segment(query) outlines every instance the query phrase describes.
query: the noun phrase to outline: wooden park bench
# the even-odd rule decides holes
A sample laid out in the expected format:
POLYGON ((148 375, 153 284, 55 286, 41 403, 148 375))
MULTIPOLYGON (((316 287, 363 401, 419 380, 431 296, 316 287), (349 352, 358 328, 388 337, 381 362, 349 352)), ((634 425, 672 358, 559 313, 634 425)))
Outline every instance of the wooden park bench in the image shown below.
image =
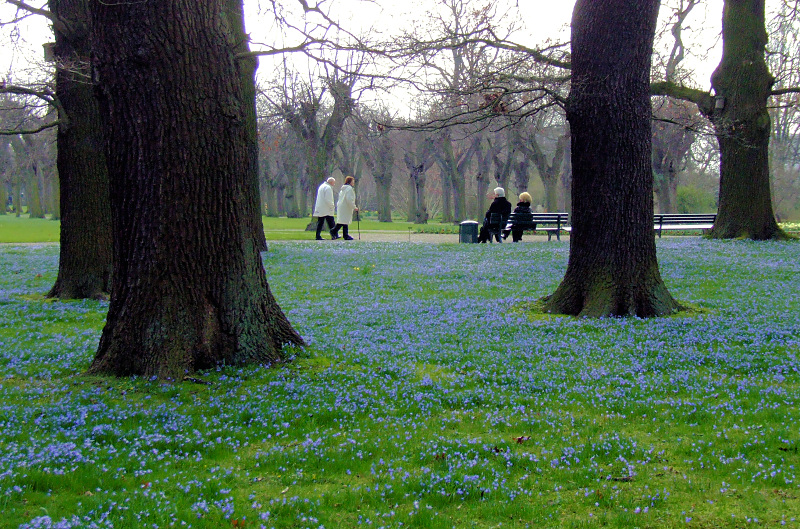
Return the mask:
POLYGON ((663 230, 678 230, 682 231, 693 230, 708 230, 712 228, 716 218, 716 214, 654 214, 654 227, 660 239, 663 230))
POLYGON ((534 231, 547 232, 549 242, 554 234, 559 241, 561 231, 568 233, 571 229, 569 225, 569 214, 564 212, 552 213, 516 213, 512 212, 509 217, 506 225, 505 230, 510 230, 512 226, 517 229, 521 229, 524 231, 534 231))

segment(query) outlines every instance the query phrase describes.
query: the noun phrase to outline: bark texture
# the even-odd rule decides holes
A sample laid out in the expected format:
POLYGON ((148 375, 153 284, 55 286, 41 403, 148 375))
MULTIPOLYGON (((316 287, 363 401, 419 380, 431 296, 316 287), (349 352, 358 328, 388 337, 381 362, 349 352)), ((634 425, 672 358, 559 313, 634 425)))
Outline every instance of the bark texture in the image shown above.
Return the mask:
POLYGON ((284 360, 283 345, 304 343, 282 312, 269 290, 248 206, 254 202, 253 136, 248 120, 253 102, 236 57, 236 32, 231 29, 227 0, 167 0, 160 2, 111 3, 93 2, 95 72, 109 162, 114 243, 114 280, 107 320, 90 372, 124 376, 135 375, 177 379, 193 371, 222 364, 273 363, 284 360))
POLYGON ((716 98, 711 114, 720 148, 720 189, 718 214, 714 227, 708 235, 713 238, 742 238, 760 240, 786 237, 776 223, 772 204, 769 176, 769 160, 770 118, 767 108, 767 101, 774 80, 765 62, 765 47, 768 41, 765 26, 765 0, 726 0, 723 15, 723 58, 711 78, 716 98))
POLYGON ((567 117, 570 125, 573 180, 572 191, 573 210, 569 260, 566 275, 554 294, 546 299, 544 309, 549 312, 591 317, 612 316, 653 316, 672 313, 679 308, 662 281, 658 267, 652 222, 653 210, 653 183, 650 162, 651 153, 649 79, 652 46, 659 5, 658 0, 577 0, 572 21, 572 86, 567 105, 567 117))
POLYGON ((91 53, 89 0, 49 0, 50 11, 64 21, 64 25, 55 25, 56 91, 63 113, 57 136, 57 165, 60 184, 60 255, 58 276, 47 297, 63 299, 107 298, 111 289, 112 267, 112 237, 109 180, 102 135, 99 108, 92 86, 89 59, 91 53))
POLYGON ((238 56, 236 66, 242 82, 243 98, 246 102, 243 106, 246 129, 248 134, 249 154, 249 162, 252 166, 248 173, 252 178, 253 192, 249 193, 250 200, 242 205, 258 248, 262 251, 267 251, 267 246, 262 218, 258 172, 258 144, 256 98, 256 78, 257 58, 246 55, 250 50, 249 45, 249 36, 245 30, 244 10, 242 0, 228 0, 223 4, 232 36, 231 41, 238 56))

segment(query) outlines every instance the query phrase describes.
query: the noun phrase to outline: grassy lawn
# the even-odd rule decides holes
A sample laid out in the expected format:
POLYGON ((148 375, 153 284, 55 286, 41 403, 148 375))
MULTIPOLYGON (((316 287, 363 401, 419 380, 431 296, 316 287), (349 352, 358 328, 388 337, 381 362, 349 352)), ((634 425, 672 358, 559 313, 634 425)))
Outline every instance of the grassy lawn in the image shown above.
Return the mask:
POLYGON ((0 527, 379 528, 543 528, 691 528, 800 527, 800 360, 800 243, 709 242, 693 236, 658 241, 662 274, 673 295, 702 309, 694 314, 649 320, 627 319, 582 320, 530 314, 529 302, 553 291, 567 267, 568 243, 486 245, 366 243, 351 246, 274 242, 263 259, 274 295, 308 344, 288 366, 217 369, 198 376, 207 383, 166 384, 137 378, 120 380, 84 376, 98 341, 108 303, 96 301, 57 303, 42 300, 57 274, 58 245, 0 246, 0 527))
POLYGON ((11 213, 4 215, 0 215, 0 243, 56 242, 59 241, 60 231, 60 222, 46 219, 30 219, 27 214, 17 217, 11 213))
MULTIPOLYGON (((12 215, 0 215, 0 243, 58 242, 60 234, 60 222, 43 219, 30 219, 26 213, 19 217, 12 215)), ((262 217, 267 241, 298 240, 314 240, 315 231, 304 231, 311 220, 310 216, 298 219, 262 217)), ((379 222, 374 219, 365 219, 360 222, 361 232, 392 231, 406 233, 411 229, 412 233, 458 233, 458 227, 452 224, 444 224, 437 222, 432 222, 426 225, 417 225, 399 220, 388 223, 379 222)), ((358 225, 354 222, 351 227, 353 235, 357 233, 358 225)))

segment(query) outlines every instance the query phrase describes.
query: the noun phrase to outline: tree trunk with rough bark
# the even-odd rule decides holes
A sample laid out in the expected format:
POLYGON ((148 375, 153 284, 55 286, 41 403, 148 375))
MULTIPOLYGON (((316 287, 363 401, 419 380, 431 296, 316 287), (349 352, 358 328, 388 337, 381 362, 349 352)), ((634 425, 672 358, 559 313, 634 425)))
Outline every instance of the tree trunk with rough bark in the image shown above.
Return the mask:
POLYGON ((68 28, 55 27, 55 54, 58 66, 56 72, 56 93, 63 110, 57 136, 57 164, 60 193, 60 254, 58 276, 47 297, 63 299, 107 298, 111 289, 112 269, 112 227, 108 172, 103 142, 99 107, 92 87, 89 59, 91 53, 90 30, 91 24, 88 0, 49 0, 50 9, 56 16, 67 21, 68 28))
POLYGON ((567 117, 571 128, 573 181, 572 196, 573 210, 569 260, 566 274, 556 291, 545 300, 544 311, 589 317, 618 316, 647 317, 673 313, 680 308, 662 281, 657 263, 653 224, 653 183, 651 169, 651 152, 649 79, 652 47, 659 6, 658 0, 577 0, 572 21, 572 86, 567 104, 567 117))
POLYGON ((247 121, 252 102, 236 57, 236 38, 226 14, 227 0, 165 0, 161 2, 108 3, 98 2, 90 4, 94 25, 93 54, 110 177, 114 239, 114 277, 107 319, 90 373, 149 376, 181 380, 187 373, 219 365, 272 364, 285 360, 284 345, 304 343, 284 315, 269 290, 257 242, 253 236, 251 212, 241 205, 253 203, 252 135, 247 121))
POLYGON ((244 100, 249 102, 243 106, 246 130, 249 136, 248 141, 249 145, 248 160, 252 167, 247 173, 252 177, 250 184, 253 189, 247 195, 250 199, 242 205, 256 244, 260 251, 267 251, 267 246, 261 212, 258 172, 258 141, 256 99, 257 88, 255 79, 257 64, 257 58, 246 55, 250 52, 249 43, 249 36, 245 30, 245 24, 243 4, 242 0, 227 0, 223 5, 224 12, 227 17, 230 30, 232 37, 231 42, 234 47, 234 52, 238 54, 237 65, 244 92, 244 100))
POLYGON ((767 35, 765 28, 765 0, 726 0, 723 17, 723 51, 722 60, 712 76, 712 85, 716 97, 712 117, 720 149, 720 189, 717 219, 709 235, 713 238, 741 238, 761 240, 785 237, 776 222, 772 205, 769 176, 769 159, 770 119, 766 104, 774 80, 764 60, 767 35))

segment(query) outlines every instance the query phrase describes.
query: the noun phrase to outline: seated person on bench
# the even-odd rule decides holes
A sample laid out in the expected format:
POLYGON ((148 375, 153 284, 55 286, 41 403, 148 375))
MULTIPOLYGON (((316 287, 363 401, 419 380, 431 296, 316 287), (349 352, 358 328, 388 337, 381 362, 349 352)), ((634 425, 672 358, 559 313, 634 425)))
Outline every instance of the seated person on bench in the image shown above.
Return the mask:
MULTIPOLYGON (((485 243, 490 240, 489 225, 489 221, 492 213, 499 213, 504 222, 508 217, 512 209, 511 204, 505 197, 505 190, 501 187, 494 188, 494 194, 495 198, 487 211, 481 228, 479 233, 478 242, 485 243)), ((497 235, 498 241, 500 241, 500 230, 503 226, 502 225, 498 228, 497 235)))
MULTIPOLYGON (((529 193, 524 192, 519 195, 519 201, 513 212, 515 214, 532 214, 531 205, 532 199, 529 193)), ((503 238, 507 239, 509 232, 511 233, 513 242, 521 242, 524 229, 515 229, 514 225, 512 224, 509 229, 504 229, 503 238)))

